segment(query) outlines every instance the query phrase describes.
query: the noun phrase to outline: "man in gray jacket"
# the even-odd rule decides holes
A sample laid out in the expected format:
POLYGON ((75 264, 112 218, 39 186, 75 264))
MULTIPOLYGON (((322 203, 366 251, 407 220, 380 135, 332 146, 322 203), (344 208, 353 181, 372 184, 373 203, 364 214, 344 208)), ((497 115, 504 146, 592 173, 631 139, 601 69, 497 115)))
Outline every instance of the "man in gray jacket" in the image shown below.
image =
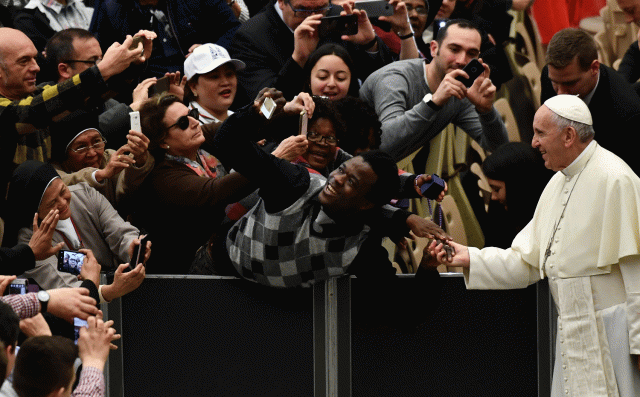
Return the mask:
POLYGON ((508 141, 507 132, 500 116, 493 106, 496 89, 489 78, 489 67, 483 63, 484 71, 469 88, 456 78, 468 78, 467 73, 461 69, 480 55, 481 35, 477 28, 465 20, 451 20, 440 31, 437 40, 431 42, 432 62, 427 64, 421 59, 399 61, 380 69, 367 78, 360 91, 360 97, 374 107, 382 124, 382 143, 380 149, 388 152, 397 162, 424 146, 450 123, 459 126, 484 148, 491 150, 508 141))

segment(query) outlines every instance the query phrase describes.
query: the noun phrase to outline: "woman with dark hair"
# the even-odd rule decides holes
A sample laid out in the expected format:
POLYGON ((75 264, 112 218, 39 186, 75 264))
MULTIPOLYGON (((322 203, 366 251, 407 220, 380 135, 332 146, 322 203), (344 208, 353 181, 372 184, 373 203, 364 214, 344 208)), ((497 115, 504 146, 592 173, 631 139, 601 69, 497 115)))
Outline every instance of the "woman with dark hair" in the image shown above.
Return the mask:
POLYGON ((355 77, 353 61, 345 48, 335 43, 329 43, 317 48, 309 57, 305 65, 304 74, 307 78, 305 90, 309 92, 313 95, 321 96, 325 96, 332 100, 336 100, 341 99, 348 95, 358 97, 359 86, 358 81, 355 77))
POLYGON ((155 252, 147 271, 157 274, 186 274, 197 251, 217 229, 224 217, 226 205, 237 201, 251 192, 246 179, 236 172, 226 175, 216 158, 200 147, 206 141, 201 128, 197 107, 190 110, 175 95, 163 95, 145 102, 140 110, 142 132, 150 139, 150 149, 156 160, 156 167, 145 180, 140 190, 142 198, 134 219, 135 223, 145 230, 154 242, 155 252))
POLYGON ((539 198, 546 185, 553 173, 544 167, 544 163, 538 151, 534 149, 529 145, 521 142, 511 142, 501 146, 484 160, 482 168, 492 190, 491 195, 492 202, 489 208, 488 224, 485 228, 486 245, 508 248, 518 232, 523 229, 532 218, 539 198))

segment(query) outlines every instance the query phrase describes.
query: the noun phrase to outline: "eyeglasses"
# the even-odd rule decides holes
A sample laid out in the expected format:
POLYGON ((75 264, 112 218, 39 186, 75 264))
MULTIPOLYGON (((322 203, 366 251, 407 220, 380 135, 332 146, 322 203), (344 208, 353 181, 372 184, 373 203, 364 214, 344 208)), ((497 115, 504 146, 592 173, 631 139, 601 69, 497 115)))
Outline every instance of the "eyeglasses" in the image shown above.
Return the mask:
POLYGON ((106 140, 102 139, 101 139, 94 141, 96 142, 89 146, 83 145, 85 146, 80 146, 76 148, 71 148, 71 150, 75 153, 79 154, 83 154, 87 153, 90 149, 99 150, 97 149, 102 149, 104 148, 106 144, 106 140))
POLYGON ((406 4, 407 13, 409 13, 413 10, 415 10, 417 14, 422 15, 427 15, 428 13, 428 8, 420 6, 414 8, 414 7, 408 4, 406 4))
POLYGON ((83 63, 93 65, 98 65, 102 60, 102 58, 98 58, 100 59, 90 60, 68 60, 61 62, 64 63, 83 63))
POLYGON ((336 145, 338 141, 336 137, 331 135, 327 136, 319 134, 315 132, 309 131, 307 134, 307 140, 308 140, 312 142, 320 143, 323 139, 327 145, 334 146, 336 145))
POLYGON ((287 3, 294 13, 295 18, 296 17, 305 18, 315 14, 319 14, 326 15, 328 12, 332 7, 331 3, 330 2, 327 6, 320 8, 311 10, 307 9, 296 9, 292 6, 290 1, 287 1, 287 3))
POLYGON ((167 129, 170 129, 176 126, 182 130, 186 130, 189 126, 190 122, 188 118, 189 116, 193 118, 197 121, 199 121, 199 112, 197 108, 192 108, 194 109, 190 110, 188 114, 183 116, 179 117, 176 123, 168 127, 167 129))

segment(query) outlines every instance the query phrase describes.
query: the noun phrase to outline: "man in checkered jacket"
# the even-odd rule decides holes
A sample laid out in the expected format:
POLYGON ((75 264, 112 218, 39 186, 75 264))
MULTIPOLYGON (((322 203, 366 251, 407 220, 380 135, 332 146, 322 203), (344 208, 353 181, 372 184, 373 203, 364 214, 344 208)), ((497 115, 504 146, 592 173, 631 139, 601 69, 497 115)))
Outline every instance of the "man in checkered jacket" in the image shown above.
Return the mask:
MULTIPOLYGON (((260 201, 235 224, 228 234, 226 244, 230 258, 236 270, 243 278, 271 287, 286 287, 307 286, 319 281, 347 274, 355 274, 360 278, 380 280, 394 279, 395 272, 381 243, 381 238, 386 235, 403 236, 411 229, 416 234, 444 238, 444 232, 432 223, 402 210, 390 211, 381 208, 399 192, 400 181, 395 163, 386 153, 375 151, 364 153, 347 161, 331 173, 328 179, 308 172, 304 166, 292 164, 264 152, 254 143, 266 121, 257 110, 267 94, 275 98, 281 109, 283 101, 279 92, 270 91, 261 94, 252 107, 237 112, 222 125, 214 140, 215 155, 228 169, 232 168, 259 186, 260 201)), ((439 276, 435 269, 421 267, 416 277, 428 292, 439 297, 439 276)), ((415 178, 410 178, 411 187, 415 178)))

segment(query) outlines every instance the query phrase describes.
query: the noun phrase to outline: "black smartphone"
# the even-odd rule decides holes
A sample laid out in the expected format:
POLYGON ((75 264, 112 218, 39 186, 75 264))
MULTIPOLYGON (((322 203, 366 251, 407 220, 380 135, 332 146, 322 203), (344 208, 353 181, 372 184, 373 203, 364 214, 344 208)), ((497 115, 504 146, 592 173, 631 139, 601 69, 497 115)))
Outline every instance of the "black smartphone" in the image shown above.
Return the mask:
POLYGON ((321 22, 318 28, 318 33, 320 37, 335 36, 339 37, 343 35, 354 35, 358 33, 358 25, 357 16, 353 14, 350 15, 325 17, 321 18, 321 22))
POLYGON ((456 79, 464 84, 468 88, 472 86, 477 77, 479 77, 484 71, 484 67, 477 59, 473 59, 462 69, 467 73, 469 77, 468 79, 461 76, 456 77, 456 79))
POLYGON ((169 81, 169 76, 165 76, 163 77, 158 79, 155 84, 149 87, 148 92, 148 97, 150 98, 153 96, 169 91, 170 82, 169 81))
POLYGON ((361 10, 365 10, 369 18, 374 18, 382 16, 390 16, 394 14, 394 7, 389 4, 386 0, 372 0, 368 1, 359 1, 355 2, 355 8, 361 10))
POLYGON ((8 291, 9 294, 26 294, 28 291, 29 282, 28 279, 20 278, 16 278, 18 279, 13 280, 10 285, 8 291))
POLYGON ((79 275, 86 256, 81 252, 66 250, 60 250, 58 253, 58 270, 64 272, 70 273, 75 275, 79 275))
POLYGON ((145 235, 141 240, 139 245, 135 245, 133 253, 131 258, 129 270, 133 270, 137 265, 139 263, 144 261, 144 257, 146 253, 146 246, 149 239, 149 235, 145 235))

